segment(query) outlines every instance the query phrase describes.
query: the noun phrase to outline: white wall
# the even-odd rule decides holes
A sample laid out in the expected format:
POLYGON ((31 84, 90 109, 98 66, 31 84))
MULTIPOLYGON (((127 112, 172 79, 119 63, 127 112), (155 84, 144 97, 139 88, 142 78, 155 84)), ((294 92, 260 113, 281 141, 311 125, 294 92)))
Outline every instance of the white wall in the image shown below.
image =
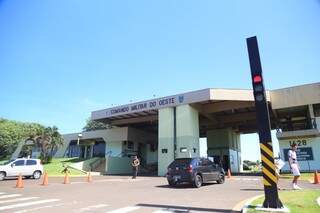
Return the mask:
POLYGON ((200 156, 199 147, 199 116, 198 111, 189 105, 184 105, 176 107, 176 129, 177 145, 176 156, 177 158, 192 157, 198 157, 200 156), (186 152, 181 152, 181 148, 183 148, 187 149, 186 152))
MULTIPOLYGON (((284 149, 286 149, 290 148, 290 141, 293 141, 297 143, 298 147, 310 147, 312 148, 313 156, 314 160, 308 161, 298 161, 298 162, 300 166, 301 170, 309 170, 309 166, 311 170, 319 170, 320 168, 320 137, 315 137, 311 138, 299 138, 295 139, 279 140, 281 158, 284 160, 286 158, 283 156, 288 154, 284 153, 284 149), (306 144, 305 144, 301 142, 299 145, 299 141, 303 141, 305 140, 306 144)), ((290 171, 289 165, 287 161, 286 162, 286 163, 282 170, 283 171, 290 171)))

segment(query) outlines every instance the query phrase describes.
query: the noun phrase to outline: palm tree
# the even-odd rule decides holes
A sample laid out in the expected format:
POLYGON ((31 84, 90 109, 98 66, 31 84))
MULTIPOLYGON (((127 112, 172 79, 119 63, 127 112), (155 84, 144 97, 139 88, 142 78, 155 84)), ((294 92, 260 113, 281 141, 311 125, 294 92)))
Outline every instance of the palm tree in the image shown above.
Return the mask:
POLYGON ((41 153, 40 157, 44 164, 45 163, 49 162, 52 157, 59 146, 63 145, 63 139, 59 132, 58 133, 58 128, 55 126, 51 127, 47 127, 40 130, 35 134, 30 136, 31 137, 27 140, 31 140, 34 141, 35 145, 40 148, 41 153))

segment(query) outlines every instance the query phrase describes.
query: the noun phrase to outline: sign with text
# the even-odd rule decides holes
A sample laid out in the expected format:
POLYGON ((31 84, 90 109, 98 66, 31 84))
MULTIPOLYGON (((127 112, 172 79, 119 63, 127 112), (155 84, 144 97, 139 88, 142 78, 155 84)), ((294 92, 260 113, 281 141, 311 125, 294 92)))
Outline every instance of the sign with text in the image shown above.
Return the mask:
POLYGON ((204 89, 206 90, 201 90, 182 94, 171 96, 160 98, 145 101, 129 104, 120 106, 92 112, 92 120, 107 118, 122 115, 141 112, 146 111, 155 110, 168 107, 174 107, 180 105, 194 103, 202 101, 210 100, 210 89, 204 89))
MULTIPOLYGON (((315 160, 313 159, 313 155, 312 148, 311 147, 299 147, 296 152, 297 154, 297 160, 300 161, 304 161, 315 160)), ((283 149, 285 160, 286 161, 288 161, 288 151, 291 149, 283 149)))

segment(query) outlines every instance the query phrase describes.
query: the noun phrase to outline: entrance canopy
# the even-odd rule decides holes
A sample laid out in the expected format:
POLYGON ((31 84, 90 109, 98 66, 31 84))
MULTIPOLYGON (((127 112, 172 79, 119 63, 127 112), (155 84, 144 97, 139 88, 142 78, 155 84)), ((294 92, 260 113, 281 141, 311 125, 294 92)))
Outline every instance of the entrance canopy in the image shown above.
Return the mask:
MULTIPOLYGON (((232 128, 240 132, 251 132, 255 131, 255 117, 254 99, 252 90, 232 89, 204 89, 196 91, 160 98, 148 100, 130 104, 109 108, 92 112, 92 119, 105 122, 115 126, 131 126, 155 132, 157 131, 158 119, 158 110, 164 108, 173 107, 188 104, 193 107, 199 112, 200 134, 205 135, 207 130, 221 128, 232 128)), ((270 102, 270 96, 268 91, 267 94, 267 98, 270 102)))
MULTIPOLYGON (((256 132, 256 117, 253 93, 252 90, 238 89, 211 89, 206 89, 159 98, 98 110, 92 112, 91 116, 92 120, 96 120, 108 123, 114 126, 129 126, 156 133, 158 129, 158 110, 160 109, 189 104, 199 112, 199 120, 200 136, 204 136, 208 130, 215 129, 231 128, 237 132, 242 133, 249 133, 256 132)), ((295 126, 311 125, 308 106, 313 105, 316 110, 320 102, 320 83, 309 84, 274 90, 265 92, 270 106, 269 111, 271 119, 271 125, 274 130, 276 128, 283 129, 287 128, 289 116, 295 126)))

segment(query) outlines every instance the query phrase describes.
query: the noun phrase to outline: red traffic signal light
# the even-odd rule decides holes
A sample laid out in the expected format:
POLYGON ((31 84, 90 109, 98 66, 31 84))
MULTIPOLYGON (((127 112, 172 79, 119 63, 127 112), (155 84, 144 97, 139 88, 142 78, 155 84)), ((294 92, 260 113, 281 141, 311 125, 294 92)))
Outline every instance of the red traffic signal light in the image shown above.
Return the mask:
POLYGON ((256 83, 261 83, 262 81, 262 77, 260 75, 256 75, 255 77, 254 75, 253 82, 256 83))

